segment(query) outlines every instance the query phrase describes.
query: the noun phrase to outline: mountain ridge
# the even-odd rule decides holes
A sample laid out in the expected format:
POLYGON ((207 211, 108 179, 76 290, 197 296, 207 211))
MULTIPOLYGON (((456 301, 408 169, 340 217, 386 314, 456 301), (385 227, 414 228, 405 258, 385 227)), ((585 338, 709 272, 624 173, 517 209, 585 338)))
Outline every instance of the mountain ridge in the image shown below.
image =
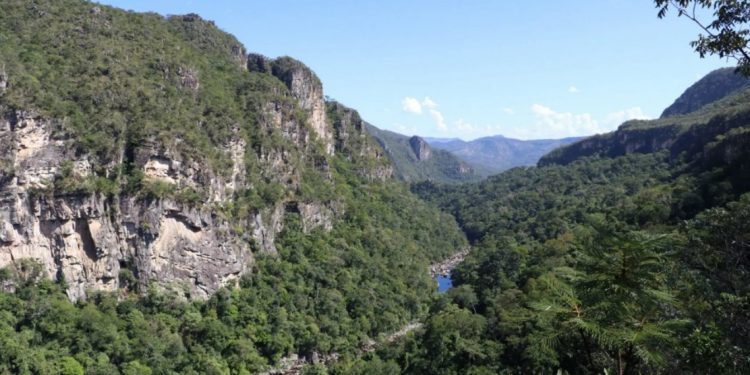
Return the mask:
POLYGON ((423 138, 415 135, 411 137, 387 130, 377 128, 369 123, 366 130, 379 142, 394 165, 394 173, 397 178, 410 182, 426 181, 425 180, 448 183, 460 183, 476 181, 481 178, 480 169, 446 151, 432 146, 423 138))
POLYGON ((584 137, 572 137, 556 139, 522 140, 510 138, 500 135, 482 137, 471 141, 455 140, 443 140, 433 143, 433 147, 451 152, 458 157, 471 163, 482 167, 487 171, 483 175, 501 172, 514 167, 535 165, 542 156, 556 148, 579 140, 584 137))
MULTIPOLYGON (((711 145, 727 144, 731 138, 738 134, 734 129, 743 129, 750 118, 750 109, 747 105, 750 100, 750 88, 745 88, 734 92, 716 101, 703 105, 700 109, 681 115, 670 116, 654 120, 631 120, 620 125, 617 130, 609 133, 589 137, 553 151, 541 158, 539 162, 540 166, 555 164, 568 164, 582 158, 596 155, 612 157, 636 153, 648 153, 664 150, 668 151, 672 158, 679 158, 684 153, 693 155, 706 144, 711 145)), ((735 150, 726 157, 733 160, 744 154, 741 150, 735 150)))
MULTIPOLYGON (((401 188, 392 180, 393 168, 383 149, 367 132, 359 113, 339 103, 325 100, 321 80, 305 65, 290 57, 269 58, 248 52, 238 40, 196 14, 164 17, 155 14, 130 12, 77 0, 28 4, 22 1, 9 1, 0 19, 0 32, 9 37, 0 47, 3 83, 0 101, 0 267, 14 267, 22 258, 38 259, 45 274, 54 279, 64 278, 70 299, 85 299, 89 291, 136 291, 135 285, 157 285, 191 298, 206 299, 222 287, 236 285, 243 273, 252 270, 258 256, 278 256, 277 240, 291 220, 299 220, 299 229, 305 234, 336 229, 361 205, 353 200, 354 191, 375 189, 375 201, 401 188), (131 274, 130 282, 119 277, 122 272, 131 274)), ((427 257, 444 257, 455 246, 438 246, 425 253, 419 244, 414 250, 427 257)), ((416 200, 408 194, 399 199, 416 200)))
POLYGON ((697 110, 706 105, 717 101, 729 95, 750 85, 750 78, 742 76, 736 72, 734 68, 723 68, 712 71, 690 86, 668 107, 662 113, 660 118, 664 118, 679 115, 684 115, 697 110))
POLYGON ((747 256, 750 220, 750 88, 740 90, 688 113, 654 120, 628 121, 611 133, 593 136, 556 150, 542 158, 537 167, 512 169, 472 185, 440 186, 426 182, 412 186, 412 190, 454 215, 472 244, 472 252, 451 274, 454 287, 435 307, 436 311, 425 323, 425 333, 404 345, 400 353, 382 353, 380 361, 394 360, 404 369, 417 373, 533 373, 538 372, 595 373, 604 368, 635 373, 745 373, 750 367, 750 332, 746 328, 748 307, 735 301, 747 301, 750 295, 750 260, 747 256), (459 334, 466 347, 478 348, 470 358, 455 356, 455 349, 444 345, 459 334), (699 346, 710 336, 712 352, 684 350, 699 346), (739 353, 731 358, 724 354, 731 351, 739 353), (695 334, 710 328, 711 334, 695 334), (650 337, 642 341, 632 337, 650 337))

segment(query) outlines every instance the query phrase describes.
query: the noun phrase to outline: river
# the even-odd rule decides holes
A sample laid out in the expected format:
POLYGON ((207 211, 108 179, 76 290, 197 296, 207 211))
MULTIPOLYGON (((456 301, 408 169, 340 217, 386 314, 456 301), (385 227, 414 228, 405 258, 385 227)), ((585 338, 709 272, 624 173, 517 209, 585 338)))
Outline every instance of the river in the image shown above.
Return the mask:
MULTIPOLYGON (((301 373, 304 367, 312 363, 318 363, 326 365, 335 362, 340 358, 337 352, 325 355, 319 355, 316 353, 313 358, 307 358, 294 354, 288 356, 280 360, 276 367, 260 374, 261 375, 296 375, 301 373)), ((442 293, 446 291, 452 287, 452 282, 450 274, 454 267, 464 260, 470 249, 464 249, 445 260, 429 266, 429 274, 438 282, 438 291, 442 293)), ((404 326, 399 330, 390 334, 382 342, 376 342, 371 339, 359 350, 359 355, 373 351, 380 345, 394 342, 414 330, 419 329, 423 324, 419 322, 413 322, 404 326)))
POLYGON ((439 275, 437 276, 438 292, 443 293, 447 291, 449 289, 453 287, 452 279, 451 278, 450 274, 449 274, 445 276, 443 275, 439 275))

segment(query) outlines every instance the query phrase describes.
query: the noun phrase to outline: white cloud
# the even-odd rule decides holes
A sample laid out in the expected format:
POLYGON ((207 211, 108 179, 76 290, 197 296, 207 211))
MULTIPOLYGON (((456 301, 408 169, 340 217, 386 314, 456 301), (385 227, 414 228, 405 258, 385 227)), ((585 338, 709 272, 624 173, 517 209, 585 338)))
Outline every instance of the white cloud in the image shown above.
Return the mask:
POLYGON ((424 108, 431 109, 436 109, 438 106, 438 104, 434 102, 431 98, 427 97, 425 97, 421 104, 424 108))
POLYGON ((556 136, 570 136, 595 133, 603 131, 599 127, 598 122, 588 113, 575 114, 566 112, 557 112, 550 108, 539 104, 534 104, 531 108, 532 112, 537 120, 537 124, 543 127, 544 132, 556 136))
POLYGON ((421 115, 423 112, 423 108, 429 110, 437 110, 438 104, 433 100, 430 97, 426 96, 421 102, 417 99, 413 97, 406 97, 401 101, 403 111, 409 113, 421 115))
POLYGON ((607 128, 614 128, 626 121, 636 119, 641 120, 650 119, 651 117, 644 113, 640 107, 634 107, 627 109, 610 113, 606 116, 603 122, 607 128))
POLYGON ((444 132, 448 130, 448 128, 445 122, 445 120, 441 112, 438 111, 434 109, 429 109, 429 113, 435 122, 438 129, 442 132, 444 132))
POLYGON ((402 109, 404 112, 416 114, 422 114, 422 107, 420 103, 416 98, 410 97, 405 97, 402 101, 402 109))
POLYGON ((575 86, 571 86, 568 88, 568 92, 575 94, 580 92, 578 88, 575 86))
MULTIPOLYGON (((510 124, 479 124, 460 118, 455 121, 447 122, 437 103, 427 96, 421 101, 411 97, 405 97, 402 103, 402 107, 405 112, 429 117, 426 123, 420 119, 420 125, 394 123, 392 129, 403 134, 429 134, 430 130, 423 128, 432 122, 433 130, 445 136, 455 136, 464 139, 471 139, 482 136, 499 135, 521 139, 534 139, 557 138, 576 136, 586 136, 615 130, 621 123, 633 119, 647 119, 651 118, 639 107, 633 107, 604 114, 596 115, 584 112, 578 113, 558 111, 542 104, 533 104, 530 108, 532 117, 527 126, 510 126, 510 124)), ((504 107, 501 112, 510 115, 517 114, 512 108, 504 107)))
POLYGON ((420 115, 423 113, 423 108, 427 111, 440 132, 448 132, 448 127, 445 121, 443 114, 437 110, 438 104, 429 97, 427 95, 421 102, 413 97, 405 97, 402 101, 402 108, 404 112, 420 115))
POLYGON ((650 117, 644 113, 640 107, 635 107, 606 114, 601 122, 588 113, 582 113, 558 112, 550 108, 540 104, 535 104, 530 108, 536 119, 536 124, 530 128, 514 130, 515 136, 526 138, 554 138, 574 136, 581 136, 612 131, 623 122, 632 119, 648 119, 650 117))
POLYGON ((474 133, 476 131, 475 127, 471 124, 462 119, 460 119, 455 122, 455 130, 456 130, 463 135, 470 134, 474 133))

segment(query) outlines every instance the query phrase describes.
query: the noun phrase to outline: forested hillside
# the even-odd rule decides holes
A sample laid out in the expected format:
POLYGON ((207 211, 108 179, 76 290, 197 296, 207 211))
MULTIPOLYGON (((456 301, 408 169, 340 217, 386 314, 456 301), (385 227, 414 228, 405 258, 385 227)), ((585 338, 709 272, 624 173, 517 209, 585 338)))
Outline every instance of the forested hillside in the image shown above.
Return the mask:
POLYGON ((712 104, 697 115, 623 125, 617 132, 598 139, 627 139, 620 152, 613 152, 612 144, 589 138, 546 157, 541 167, 517 168, 472 185, 449 187, 426 183, 414 186, 414 191, 454 215, 474 246, 472 253, 453 273, 454 288, 433 305, 423 332, 358 364, 363 368, 388 368, 406 373, 435 374, 562 373, 621 373, 744 374, 750 371, 750 332, 747 325, 750 299, 750 196, 748 183, 747 120, 750 107, 745 91, 712 104), (665 147, 630 148, 652 140, 651 133, 665 134, 665 147), (670 130, 675 126, 684 126, 678 133, 670 130))
POLYGON ((746 87, 750 84, 750 79, 741 75, 732 68, 724 68, 713 71, 692 85, 682 94, 668 107, 662 113, 661 118, 679 115, 683 115, 697 110, 707 104, 709 104, 746 87))
POLYGON ((324 98, 322 83, 310 69, 290 57, 271 59, 250 53, 232 36, 197 15, 170 16, 129 12, 80 0, 31 1, 3 1, 0 13, 0 319, 0 374, 244 374, 262 372, 289 355, 312 359, 333 353, 344 359, 354 355, 371 340, 424 316, 436 289, 427 272, 428 264, 465 247, 466 241, 453 218, 420 201, 392 177, 392 167, 378 143, 367 134, 358 112, 324 98))
MULTIPOLYGON (((130 12, 81 0, 4 0, 0 10, 0 374, 232 374, 277 373, 286 361, 300 362, 304 374, 652 374, 750 374, 750 100, 750 88, 723 70, 696 83, 660 120, 627 122, 614 132, 584 139, 549 152, 536 166, 518 167, 476 183, 458 184, 483 173, 430 146, 420 137, 404 138, 370 128, 356 110, 326 98, 320 78, 299 60, 250 54, 236 38, 195 14, 175 16, 130 12), (440 295, 428 273, 429 265, 470 246, 467 258, 451 274, 454 287, 440 295)), ((523 154, 522 148, 500 148, 498 138, 486 144, 508 154, 523 154)))
POLYGON ((490 173, 481 167, 477 168, 460 159, 451 153, 441 149, 431 147, 425 140, 418 136, 409 137, 389 131, 380 129, 368 124, 367 130, 381 145, 392 162, 394 167, 394 174, 402 180, 410 182, 431 181, 445 183, 459 183, 477 181, 484 175, 490 173))

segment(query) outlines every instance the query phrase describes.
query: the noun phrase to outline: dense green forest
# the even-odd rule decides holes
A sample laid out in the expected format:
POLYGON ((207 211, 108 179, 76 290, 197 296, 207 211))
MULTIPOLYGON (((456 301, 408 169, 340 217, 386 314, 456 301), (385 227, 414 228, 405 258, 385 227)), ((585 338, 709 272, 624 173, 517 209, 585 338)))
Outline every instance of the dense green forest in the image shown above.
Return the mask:
MULTIPOLYGON (((311 116, 292 92, 293 72, 304 71, 312 92, 321 82, 293 58, 250 61, 239 41, 196 15, 167 17, 127 12, 82 1, 4 1, 0 18, 0 111, 3 121, 28 110, 51 122, 50 137, 70 158, 84 158, 94 164, 86 178, 76 177, 72 163, 62 164, 46 188, 20 189, 13 180, 21 174, 14 155, 0 159, 3 210, 20 201, 40 210, 46 201, 95 198, 108 203, 104 217, 118 217, 121 208, 141 205, 150 211, 160 202, 200 211, 235 225, 215 229, 242 240, 253 254, 250 270, 203 301, 143 278, 133 258, 119 257, 116 290, 92 292, 71 302, 66 273, 45 274, 45 265, 32 259, 16 259, 0 273, 0 374, 252 374, 270 369, 292 354, 311 359, 334 354, 338 361, 305 367, 306 374, 410 374, 621 373, 747 374, 750 370, 750 245, 750 90, 716 90, 718 101, 690 98, 688 106, 661 120, 625 122, 617 132, 585 139, 547 154, 538 167, 516 168, 474 184, 444 185, 429 180, 408 186, 387 177, 385 150, 362 131, 366 125, 356 113, 333 101, 322 104, 335 152, 326 152, 325 137, 313 137, 311 116), (240 157, 249 184, 220 201, 210 201, 206 191, 147 179, 135 154, 145 146, 166 148, 199 166, 207 182, 225 178, 236 166, 225 146, 238 136, 247 144, 240 157), (439 296, 427 267, 470 243, 470 256, 451 273, 455 287, 439 296), (284 213, 273 251, 261 251, 251 236, 250 221, 277 208, 284 213), (305 228, 301 204, 336 207, 330 227, 305 228), (418 320, 421 328, 392 343, 386 335, 418 320), (363 353, 373 340, 385 342, 376 351, 363 353), (272 169, 267 161, 276 151, 281 155, 272 169), (282 121, 275 127, 267 125, 275 113, 282 121)), ((1 251, 11 246, 3 211, 1 251)), ((149 224, 141 221, 134 233, 149 239, 149 224)))
MULTIPOLYGON (((14 240, 8 233, 29 223, 14 219, 16 206, 40 207, 52 200, 72 204, 84 198, 104 202, 104 216, 76 218, 78 223, 116 218, 128 207, 141 206, 148 212, 163 204, 206 213, 204 221, 224 220, 232 224, 214 231, 237 239, 253 252, 251 265, 236 284, 220 289, 207 300, 190 300, 177 288, 163 288, 158 278, 147 280, 134 262, 147 257, 139 247, 133 256, 120 255, 115 291, 92 291, 72 303, 66 291, 72 279, 62 271, 52 274, 34 259, 15 259, 0 271, 0 374, 250 374, 269 369, 289 354, 310 357, 335 353, 344 359, 354 357, 365 343, 424 317, 437 290, 427 271, 428 265, 467 245, 453 218, 424 203, 386 173, 389 167, 375 141, 365 135, 359 114, 336 102, 319 100, 326 118, 325 127, 335 134, 335 154, 324 151, 324 137, 314 137, 309 114, 292 94, 288 77, 307 77, 306 90, 320 90, 320 81, 303 64, 286 57, 248 68, 244 47, 232 36, 196 15, 166 17, 130 12, 76 0, 57 1, 3 1, 0 17, 0 66, 4 84, 0 92, 0 131, 9 146, 0 149, 1 252, 13 254, 14 240), (60 153, 51 163, 67 158, 43 188, 19 188, 24 166, 15 161, 18 135, 14 134, 20 113, 33 113, 38 122, 26 122, 27 129, 43 123, 51 133, 34 146, 60 153), (181 185, 144 177, 142 153, 165 149, 184 166, 197 165, 197 185, 181 185), (276 210, 283 213, 282 230, 276 234, 274 251, 261 251, 250 227, 253 220, 276 210), (210 200, 207 186, 227 177, 238 164, 248 183, 228 193, 226 200, 210 200), (332 207, 331 225, 305 228, 302 204, 332 207), (226 151, 232 138, 244 141, 237 164, 226 151), (73 160, 90 162, 92 172, 83 178, 74 174, 73 160), (273 115, 284 121, 274 127, 273 115), (270 155, 282 155, 272 164, 270 155)), ((56 262, 64 262, 66 249, 53 239, 33 252, 44 255, 57 245, 56 262)), ((135 236, 153 244, 152 225, 133 222, 135 236)), ((107 256, 96 253, 81 261, 99 261, 107 256)), ((67 218, 52 215, 51 226, 67 218)))
POLYGON ((319 230, 307 235, 302 234, 298 217, 291 216, 277 244, 280 255, 259 257, 253 270, 242 278, 239 288, 221 290, 209 300, 190 302, 134 281, 127 294, 97 293, 73 305, 64 292, 64 280, 54 282, 40 274, 39 265, 31 261, 0 272, 0 283, 14 282, 14 293, 0 293, 0 373, 37 374, 195 374, 246 374, 258 372, 289 354, 338 353, 344 358, 355 356, 360 347, 372 337, 397 330, 404 324, 424 317, 435 290, 435 283, 426 275, 428 256, 433 260, 446 256, 465 240, 452 229, 452 220, 422 206, 401 187, 392 185, 370 187, 358 185, 350 198, 352 205, 346 217, 330 232, 319 230))
MULTIPOLYGON (((747 185, 748 157, 740 145, 745 144, 747 105, 744 91, 697 112, 676 118, 675 122, 690 125, 658 151, 609 156, 604 148, 601 155, 588 156, 592 150, 576 143, 547 157, 544 167, 514 169, 477 184, 453 187, 424 183, 413 186, 413 190, 455 216, 474 246, 469 258, 453 272, 454 287, 433 305, 423 333, 379 353, 359 366, 377 368, 386 363, 404 373, 441 374, 548 373, 641 373, 744 374, 750 370, 750 336, 747 328, 750 278, 749 272, 750 196, 747 185), (734 145, 731 149, 720 146, 724 141, 734 145), (578 150, 585 150, 582 156, 571 157, 578 150)), ((625 125, 609 137, 619 140, 633 128, 625 125)), ((649 133, 627 137, 628 142, 638 143, 651 138, 649 133)), ((667 125, 656 122, 642 124, 657 131, 667 125)))

